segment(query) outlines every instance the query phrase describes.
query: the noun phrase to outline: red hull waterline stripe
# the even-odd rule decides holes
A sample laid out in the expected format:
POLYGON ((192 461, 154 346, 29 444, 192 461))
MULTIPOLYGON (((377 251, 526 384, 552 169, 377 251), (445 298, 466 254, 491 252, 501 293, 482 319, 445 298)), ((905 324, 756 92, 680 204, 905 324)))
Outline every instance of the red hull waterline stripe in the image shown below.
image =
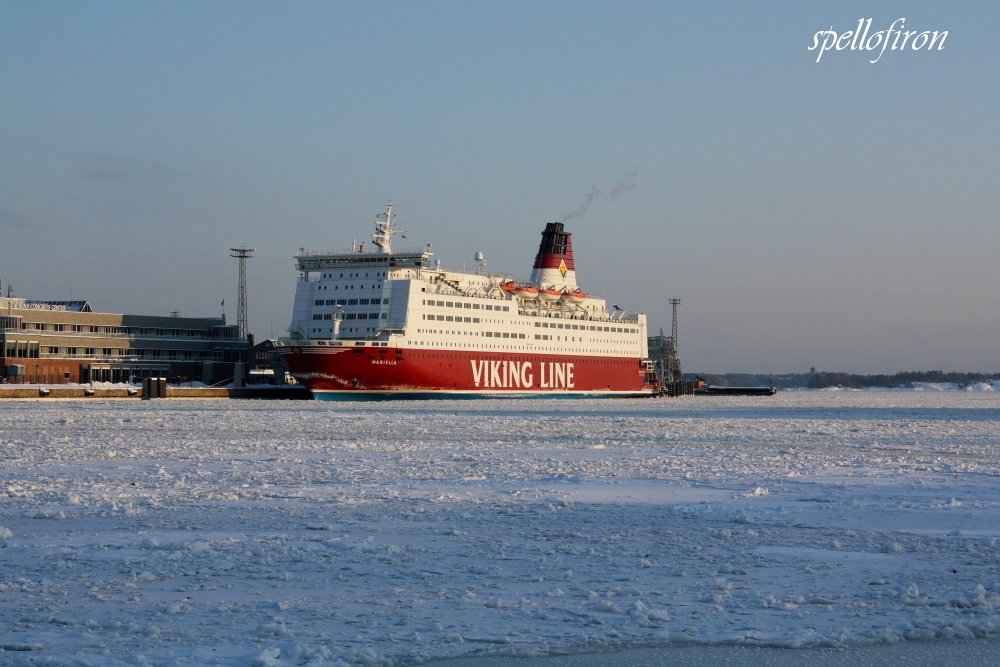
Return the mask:
POLYGON ((471 392, 406 390, 392 391, 373 391, 357 390, 335 391, 312 390, 313 397, 317 400, 330 401, 372 401, 395 400, 467 400, 490 399, 575 399, 598 398, 631 398, 652 396, 652 392, 574 392, 570 393, 556 392, 471 392))
POLYGON ((447 350, 416 351, 402 348, 340 348, 292 347, 281 350, 282 357, 294 376, 320 400, 355 400, 450 398, 570 398, 645 396, 653 394, 653 387, 645 383, 645 372, 639 358, 536 354, 458 352, 447 350))

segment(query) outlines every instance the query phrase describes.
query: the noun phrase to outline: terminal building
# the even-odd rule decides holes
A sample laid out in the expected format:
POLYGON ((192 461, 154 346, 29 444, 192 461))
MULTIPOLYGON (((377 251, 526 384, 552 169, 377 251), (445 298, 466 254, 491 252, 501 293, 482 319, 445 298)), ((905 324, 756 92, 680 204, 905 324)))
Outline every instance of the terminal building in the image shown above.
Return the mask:
POLYGON ((0 296, 0 354, 4 356, 3 376, 6 383, 72 383, 140 381, 142 377, 167 377, 174 381, 200 381, 209 384, 226 382, 234 377, 235 362, 247 362, 252 341, 241 338, 237 325, 227 325, 224 318, 197 318, 116 314, 95 312, 87 301, 43 301, 0 296))

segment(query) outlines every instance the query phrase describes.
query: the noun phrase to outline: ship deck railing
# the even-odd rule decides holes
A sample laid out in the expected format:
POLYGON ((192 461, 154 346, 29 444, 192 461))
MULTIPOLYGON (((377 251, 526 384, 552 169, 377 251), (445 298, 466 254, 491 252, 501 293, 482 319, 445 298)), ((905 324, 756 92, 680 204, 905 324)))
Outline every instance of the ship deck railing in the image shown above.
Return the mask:
POLYGON ((393 249, 392 253, 370 252, 360 252, 356 249, 308 250, 301 250, 294 253, 293 257, 316 257, 335 256, 339 258, 346 256, 357 257, 362 258, 376 256, 409 255, 422 255, 431 251, 426 247, 400 248, 393 249))

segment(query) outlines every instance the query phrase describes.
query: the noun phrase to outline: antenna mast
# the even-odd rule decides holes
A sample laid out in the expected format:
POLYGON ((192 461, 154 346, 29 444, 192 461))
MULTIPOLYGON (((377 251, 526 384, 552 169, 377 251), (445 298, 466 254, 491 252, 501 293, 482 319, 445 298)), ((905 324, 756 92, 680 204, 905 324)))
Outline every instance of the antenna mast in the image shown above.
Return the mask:
POLYGON ((392 254, 391 246, 392 235, 402 233, 392 228, 393 222, 396 216, 392 213, 393 205, 391 200, 385 201, 385 212, 376 216, 375 226, 377 231, 373 236, 373 243, 380 248, 381 252, 387 254, 392 254))
POLYGON ((238 297, 238 302, 237 323, 239 330, 239 335, 241 339, 245 339, 248 333, 247 312, 246 259, 252 257, 251 253, 256 249, 241 246, 236 248, 231 248, 231 257, 239 258, 238 297))

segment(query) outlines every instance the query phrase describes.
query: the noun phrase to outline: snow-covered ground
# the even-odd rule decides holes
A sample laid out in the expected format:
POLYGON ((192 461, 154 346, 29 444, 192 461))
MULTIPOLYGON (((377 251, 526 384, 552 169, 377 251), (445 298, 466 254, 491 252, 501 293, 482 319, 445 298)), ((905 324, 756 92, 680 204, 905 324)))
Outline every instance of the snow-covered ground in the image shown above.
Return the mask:
POLYGON ((850 392, 801 391, 764 398, 715 397, 650 400, 432 402, 364 404, 244 401, 4 401, 0 406, 0 648, 0 664, 406 664, 469 653, 525 655, 690 643, 721 643, 795 647, 838 646, 1000 637, 1000 395, 994 392, 880 391, 850 392))

